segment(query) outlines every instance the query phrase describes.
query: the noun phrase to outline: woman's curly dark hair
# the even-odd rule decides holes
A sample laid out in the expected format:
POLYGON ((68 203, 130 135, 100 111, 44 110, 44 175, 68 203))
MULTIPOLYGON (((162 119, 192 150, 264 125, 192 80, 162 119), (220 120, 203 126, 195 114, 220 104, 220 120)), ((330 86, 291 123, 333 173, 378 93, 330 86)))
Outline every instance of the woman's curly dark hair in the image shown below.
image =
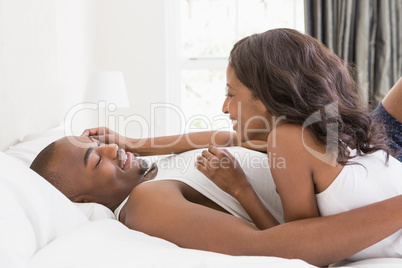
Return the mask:
POLYGON ((251 35, 237 42, 230 53, 229 64, 234 70, 238 78, 252 93, 254 97, 259 99, 273 116, 284 116, 286 122, 301 125, 305 124, 316 112, 336 125, 335 133, 328 133, 328 120, 312 120, 317 122, 308 126, 319 141, 323 144, 333 143, 338 151, 338 163, 346 165, 351 157, 347 153, 348 147, 356 149, 358 155, 369 154, 379 150, 384 150, 387 154, 387 161, 390 150, 383 125, 377 123, 370 113, 368 105, 364 105, 359 98, 358 86, 351 76, 347 65, 336 55, 315 38, 291 29, 282 28, 270 30, 260 34, 251 35))

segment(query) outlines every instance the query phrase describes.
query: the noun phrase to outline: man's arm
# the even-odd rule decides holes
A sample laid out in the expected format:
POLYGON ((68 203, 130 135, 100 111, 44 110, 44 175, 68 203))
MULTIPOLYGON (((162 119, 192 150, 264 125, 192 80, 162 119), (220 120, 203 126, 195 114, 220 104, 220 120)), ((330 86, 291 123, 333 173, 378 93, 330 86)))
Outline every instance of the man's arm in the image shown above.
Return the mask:
POLYGON ((143 183, 134 189, 126 205, 123 222, 130 228, 168 240, 182 247, 205 250, 234 255, 251 255, 274 256, 288 258, 298 258, 319 266, 327 265, 346 258, 394 233, 402 227, 402 195, 361 208, 331 216, 306 219, 283 224, 261 231, 245 221, 228 214, 217 211, 186 200, 178 187, 168 181, 143 183))

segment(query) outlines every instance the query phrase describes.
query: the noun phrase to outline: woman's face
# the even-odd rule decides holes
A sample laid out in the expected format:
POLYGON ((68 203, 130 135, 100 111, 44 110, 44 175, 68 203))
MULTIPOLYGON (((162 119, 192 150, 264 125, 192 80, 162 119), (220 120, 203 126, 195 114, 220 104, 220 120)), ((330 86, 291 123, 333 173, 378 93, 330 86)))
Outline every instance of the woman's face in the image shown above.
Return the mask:
POLYGON ((226 76, 227 78, 227 94, 222 109, 223 112, 230 115, 230 118, 233 122, 233 128, 237 133, 238 137, 242 142, 250 140, 259 140, 266 141, 270 130, 271 120, 272 122, 271 116, 260 100, 253 98, 250 90, 240 82, 235 73, 234 69, 228 64, 226 76))

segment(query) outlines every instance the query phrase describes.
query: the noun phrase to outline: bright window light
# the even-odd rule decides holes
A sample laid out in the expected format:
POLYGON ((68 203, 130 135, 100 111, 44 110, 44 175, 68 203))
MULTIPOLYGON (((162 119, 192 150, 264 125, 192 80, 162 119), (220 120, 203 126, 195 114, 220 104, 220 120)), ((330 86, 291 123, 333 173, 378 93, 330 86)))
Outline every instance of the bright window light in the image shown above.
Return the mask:
MULTIPOLYGON (((228 119, 224 120, 222 114, 222 105, 225 97, 226 69, 229 53, 234 44, 243 37, 256 33, 260 33, 273 28, 291 28, 304 32, 304 0, 173 0, 169 0, 168 15, 168 67, 169 93, 168 98, 170 102, 180 107, 186 119, 186 131, 192 131, 214 129, 230 129, 230 123, 228 119)), ((171 133, 176 131, 170 129, 171 133)))

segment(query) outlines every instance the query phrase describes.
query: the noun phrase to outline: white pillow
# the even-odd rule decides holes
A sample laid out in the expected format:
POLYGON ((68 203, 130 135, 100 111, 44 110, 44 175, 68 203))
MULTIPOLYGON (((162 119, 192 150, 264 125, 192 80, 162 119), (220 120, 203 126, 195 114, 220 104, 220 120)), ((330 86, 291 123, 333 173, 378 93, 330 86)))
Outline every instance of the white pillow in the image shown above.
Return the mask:
MULTIPOLYGON (((55 128, 41 133, 32 134, 27 136, 19 143, 11 147, 4 152, 8 155, 11 156, 25 165, 29 167, 35 158, 39 153, 43 149, 52 142, 61 138, 65 136, 64 128, 60 127, 55 128)), ((114 215, 112 211, 106 207, 102 205, 93 203, 87 203, 83 204, 75 204, 87 217, 91 221, 102 219, 115 219, 114 215)))
POLYGON ((96 203, 74 203, 81 211, 90 221, 94 221, 104 219, 116 219, 115 215, 114 214, 110 209, 103 205, 96 203))
POLYGON ((40 249, 62 234, 82 224, 89 222, 77 207, 49 183, 33 171, 15 159, 0 152, 0 251, 0 267, 21 267, 40 249))
POLYGON ((11 147, 4 152, 8 155, 13 157, 17 159, 27 166, 29 167, 39 152, 52 142, 61 138, 65 136, 63 128, 59 127, 40 133, 29 135, 24 138, 21 142, 11 147))

